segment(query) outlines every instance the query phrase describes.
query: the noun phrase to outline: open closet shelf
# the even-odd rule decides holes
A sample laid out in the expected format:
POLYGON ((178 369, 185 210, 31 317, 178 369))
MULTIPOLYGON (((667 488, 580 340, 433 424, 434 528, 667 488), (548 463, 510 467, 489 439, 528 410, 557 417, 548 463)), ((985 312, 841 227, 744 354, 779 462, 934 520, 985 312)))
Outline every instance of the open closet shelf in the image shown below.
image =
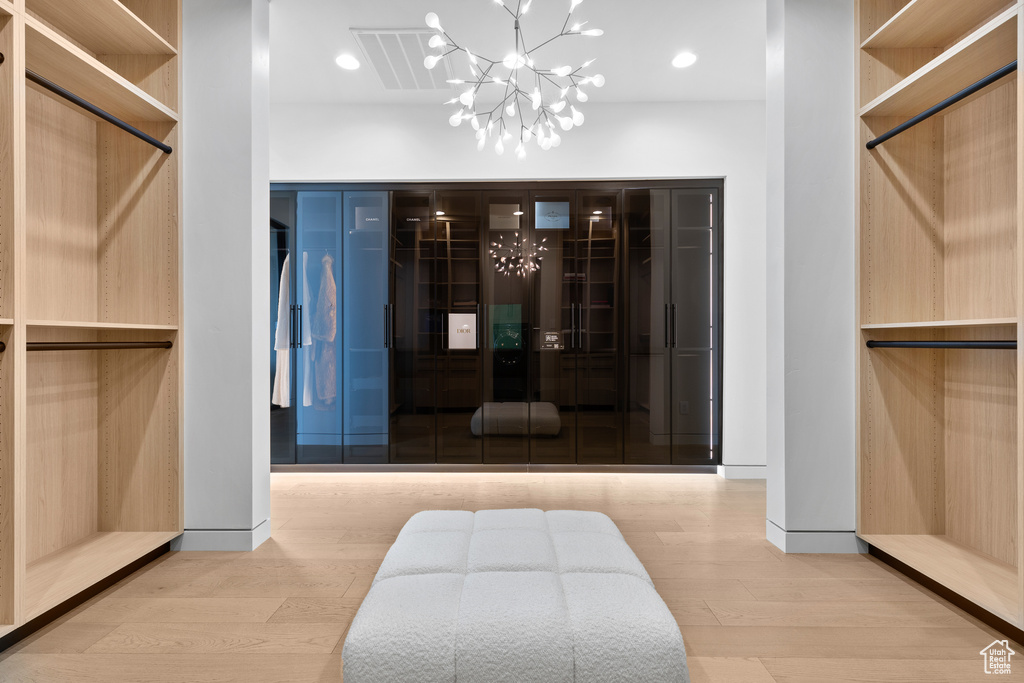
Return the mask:
POLYGON ((1016 568, 953 540, 943 535, 914 535, 862 534, 860 538, 919 571, 953 591, 969 599, 1000 617, 1012 623, 1018 623, 1018 576, 1016 568))
POLYGON ((174 56, 178 51, 117 0, 91 0, 87 3, 70 3, 65 0, 27 0, 27 8, 61 31, 74 34, 82 45, 96 54, 111 55, 150 54, 174 56))
POLYGON ((877 116, 910 116, 915 115, 1012 62, 1017 59, 1017 6, 992 20, 869 103, 859 111, 862 117, 877 116))
POLYGON ((86 322, 46 320, 28 320, 26 325, 30 328, 56 328, 90 330, 119 330, 142 331, 178 331, 178 325, 129 324, 121 323, 86 322))
POLYGON ((175 112, 37 20, 26 17, 26 68, 59 85, 73 91, 77 95, 115 116, 126 121, 152 121, 175 122, 179 119, 175 112))
POLYGON ((88 586, 104 578, 178 536, 181 532, 99 532, 30 563, 27 568, 25 599, 26 621, 36 617, 80 592, 83 586, 88 586))
POLYGON ((861 44, 862 49, 928 47, 940 48, 949 45, 957 38, 965 34, 972 28, 1008 5, 1007 0, 974 0, 966 5, 948 0, 912 0, 861 44))
POLYGON ((991 318, 989 319, 959 320, 912 322, 906 322, 871 324, 861 324, 861 330, 908 329, 951 328, 960 327, 1017 326, 1017 318, 991 318))
POLYGON ((0 325, 13 325, 15 321, 11 318, 0 318, 0 325))

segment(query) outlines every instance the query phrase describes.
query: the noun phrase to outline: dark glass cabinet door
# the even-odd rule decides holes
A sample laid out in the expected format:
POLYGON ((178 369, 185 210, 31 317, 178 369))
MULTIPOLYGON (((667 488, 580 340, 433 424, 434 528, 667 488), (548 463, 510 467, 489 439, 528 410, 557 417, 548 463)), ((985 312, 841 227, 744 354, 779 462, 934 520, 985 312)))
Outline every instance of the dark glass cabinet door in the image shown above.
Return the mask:
POLYGON ((582 313, 579 303, 579 267, 575 192, 543 193, 533 192, 530 197, 532 228, 528 237, 535 266, 530 274, 532 287, 531 354, 530 366, 531 390, 529 405, 531 437, 530 442, 530 461, 541 464, 575 464, 577 457, 577 369, 578 349, 582 341, 578 324, 582 313))
POLYGON ((437 280, 435 232, 431 193, 395 192, 393 196, 390 286, 391 299, 387 315, 389 343, 390 396, 390 461, 397 463, 429 463, 436 461, 436 377, 435 366, 442 323, 437 314, 437 280))
POLYGON ((529 275, 532 250, 525 218, 526 193, 482 193, 484 261, 481 273, 482 295, 483 394, 480 429, 485 463, 529 463, 529 370, 531 327, 530 322, 529 275))
POLYGON ((578 462, 582 464, 621 464, 623 460, 623 414, 620 395, 621 275, 621 235, 619 193, 578 192, 577 287, 578 296, 577 333, 579 341, 577 352, 577 404, 578 462))
POLYGON ((713 277, 712 266, 712 232, 717 196, 716 191, 695 189, 672 191, 671 285, 670 335, 672 358, 672 464, 709 464, 712 458, 712 359, 713 318, 712 313, 713 277))
POLYGON ((437 461, 443 463, 481 463, 483 458, 483 442, 481 438, 483 374, 479 319, 482 291, 480 274, 481 266, 481 200, 479 192, 456 192, 437 192, 435 203, 436 242, 437 306, 443 319, 442 342, 437 361, 438 410, 437 461))

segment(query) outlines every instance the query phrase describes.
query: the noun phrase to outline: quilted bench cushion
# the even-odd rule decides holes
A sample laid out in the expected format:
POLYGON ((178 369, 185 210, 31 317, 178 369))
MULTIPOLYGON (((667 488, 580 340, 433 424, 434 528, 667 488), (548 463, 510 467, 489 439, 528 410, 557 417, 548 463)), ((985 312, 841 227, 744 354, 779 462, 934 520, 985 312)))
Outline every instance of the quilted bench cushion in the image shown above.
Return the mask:
POLYGON ((634 683, 683 683, 689 680, 684 646, 677 624, 644 569, 610 518, 597 512, 518 510, 420 512, 409 520, 385 558, 346 638, 343 654, 345 683, 634 683))

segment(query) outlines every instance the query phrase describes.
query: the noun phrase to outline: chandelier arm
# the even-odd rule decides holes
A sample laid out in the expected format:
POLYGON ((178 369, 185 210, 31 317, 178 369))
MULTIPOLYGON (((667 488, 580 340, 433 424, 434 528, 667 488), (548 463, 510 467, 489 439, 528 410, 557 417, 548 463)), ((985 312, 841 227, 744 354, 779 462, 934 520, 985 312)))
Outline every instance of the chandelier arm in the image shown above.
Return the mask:
POLYGON ((511 11, 504 3, 504 2, 499 0, 499 3, 505 11, 506 11, 514 18, 518 18, 516 14, 511 11))
POLYGON ((538 49, 551 42, 563 36, 568 35, 563 30, 563 32, 541 43, 534 48, 527 52, 527 56, 538 49))

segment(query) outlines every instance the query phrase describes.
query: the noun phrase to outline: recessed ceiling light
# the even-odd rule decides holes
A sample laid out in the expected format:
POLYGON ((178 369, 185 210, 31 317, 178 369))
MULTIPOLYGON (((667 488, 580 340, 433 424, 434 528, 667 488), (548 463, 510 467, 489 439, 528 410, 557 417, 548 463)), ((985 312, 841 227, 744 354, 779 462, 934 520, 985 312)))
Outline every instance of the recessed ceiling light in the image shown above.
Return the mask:
POLYGON ((524 214, 524 212, 522 211, 515 211, 514 214, 516 216, 520 216, 524 214))
POLYGON ((602 211, 598 210, 596 210, 592 213, 595 215, 601 215, 602 213, 602 211))
POLYGON ((697 56, 691 52, 680 52, 672 61, 672 65, 677 68, 685 68, 693 65, 697 60, 697 56))
POLYGON ((360 66, 360 61, 350 54, 342 54, 337 57, 335 61, 339 67, 348 70, 357 70, 360 66))

